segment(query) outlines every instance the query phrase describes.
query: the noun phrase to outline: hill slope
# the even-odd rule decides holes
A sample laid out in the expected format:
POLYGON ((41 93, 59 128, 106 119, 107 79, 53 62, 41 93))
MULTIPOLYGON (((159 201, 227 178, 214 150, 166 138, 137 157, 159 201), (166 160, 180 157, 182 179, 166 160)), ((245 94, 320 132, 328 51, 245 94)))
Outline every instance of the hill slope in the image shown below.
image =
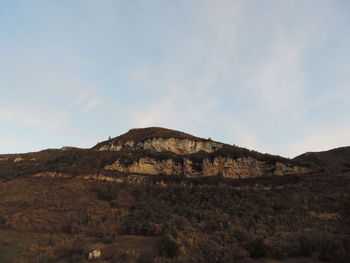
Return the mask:
POLYGON ((230 178, 240 178, 264 176, 298 174, 305 174, 310 172, 310 168, 294 160, 248 150, 243 148, 200 138, 182 132, 161 128, 133 129, 125 134, 97 145, 91 149, 82 149, 71 147, 65 147, 61 149, 52 149, 34 153, 10 155, 0 155, 0 177, 9 178, 25 175, 29 175, 74 177, 79 176, 101 178, 107 177, 111 180, 117 180, 116 177, 124 177, 123 181, 128 175, 147 176, 153 176, 157 175, 193 177, 210 176, 222 176, 230 178))
POLYGON ((316 165, 328 171, 339 172, 350 172, 350 147, 342 147, 340 148, 332 149, 327 151, 317 152, 308 152, 298 156, 293 159, 303 162, 316 165))
MULTIPOLYGON (((310 173, 310 167, 317 167, 328 163, 308 161, 303 157, 292 160, 200 138, 180 132, 159 128, 133 130, 91 149, 68 147, 24 154, 0 155, 0 263, 42 263, 46 262, 69 263, 87 263, 89 252, 99 248, 103 256, 95 262, 108 263, 195 263, 199 262, 244 263, 270 262, 317 263, 321 260, 331 263, 350 263, 350 177, 346 175, 310 173), (287 261, 268 261, 265 257, 287 261)), ((347 155, 342 151, 331 152, 333 167, 346 165, 347 155)))

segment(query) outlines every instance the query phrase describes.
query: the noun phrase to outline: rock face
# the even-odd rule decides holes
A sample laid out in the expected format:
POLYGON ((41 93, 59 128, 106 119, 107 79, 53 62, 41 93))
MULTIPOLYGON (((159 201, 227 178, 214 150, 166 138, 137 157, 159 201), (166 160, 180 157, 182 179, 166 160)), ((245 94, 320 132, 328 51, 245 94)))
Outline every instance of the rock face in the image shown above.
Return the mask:
POLYGON ((143 129, 133 129, 123 135, 99 144, 94 147, 95 150, 104 151, 117 151, 132 152, 146 150, 157 153, 161 156, 163 152, 171 152, 176 154, 178 158, 166 157, 157 158, 151 155, 145 154, 130 161, 117 160, 113 163, 105 166, 104 169, 111 170, 127 174, 162 175, 183 175, 188 177, 207 176, 216 176, 220 175, 230 178, 243 178, 270 175, 300 174, 309 172, 308 168, 306 168, 296 165, 284 158, 277 158, 257 153, 252 153, 246 149, 227 145, 207 139, 196 137, 189 134, 162 128, 152 127, 143 129))
POLYGON ((93 260, 100 259, 102 255, 101 254, 101 250, 99 249, 95 249, 97 250, 94 250, 90 252, 89 251, 88 260, 93 260))
POLYGON ((56 172, 42 172, 40 173, 34 174, 33 177, 41 177, 62 178, 76 178, 74 179, 81 180, 88 180, 99 181, 114 182, 121 183, 136 184, 149 183, 150 179, 151 179, 149 175, 133 174, 131 173, 126 176, 116 177, 108 176, 101 174, 82 174, 75 177, 72 174, 56 172))
POLYGON ((168 151, 172 152, 176 154, 190 154, 197 153, 203 151, 209 153, 213 152, 221 148, 223 144, 207 140, 196 140, 173 138, 151 138, 141 142, 138 142, 133 140, 123 141, 115 141, 108 144, 102 146, 97 149, 100 150, 108 150, 112 151, 131 150, 149 150, 157 152, 163 152, 168 151))
POLYGON ((310 167, 301 162, 277 156, 255 152, 247 149, 193 136, 185 133, 167 129, 154 128, 134 129, 120 136, 98 144, 91 149, 82 149, 71 147, 66 147, 59 150, 48 150, 37 153, 31 153, 26 155, 0 156, 1 162, 8 162, 15 167, 12 169, 20 175, 24 168, 32 171, 32 175, 36 177, 54 177, 129 183, 145 183, 154 181, 151 175, 168 176, 198 177, 221 176, 228 178, 245 178, 265 176, 277 176, 301 174, 307 174, 312 172, 310 167))
POLYGON ((210 176, 216 176, 221 175, 228 178, 241 178, 256 177, 270 175, 276 175, 278 176, 285 175, 309 173, 309 169, 304 167, 281 163, 269 164, 250 157, 243 157, 235 159, 226 157, 216 157, 213 159, 205 158, 199 163, 195 163, 191 160, 187 158, 183 158, 181 162, 175 161, 173 159, 157 160, 153 158, 141 158, 133 163, 131 164, 124 164, 118 160, 113 164, 105 166, 105 169, 112 170, 124 173, 155 175, 183 175, 187 177, 210 176))

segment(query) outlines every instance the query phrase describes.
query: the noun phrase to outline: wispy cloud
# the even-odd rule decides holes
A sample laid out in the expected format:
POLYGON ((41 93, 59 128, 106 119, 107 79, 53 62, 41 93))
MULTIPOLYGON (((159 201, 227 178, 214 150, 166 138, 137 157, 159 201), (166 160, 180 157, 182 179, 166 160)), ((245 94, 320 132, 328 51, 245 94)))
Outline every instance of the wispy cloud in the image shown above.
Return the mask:
POLYGON ((5 121, 10 119, 11 118, 11 114, 8 110, 0 108, 0 121, 5 121))
POLYGON ((6 123, 6 130, 12 130, 18 124, 34 133, 40 129, 49 132, 61 130, 63 139, 66 132, 75 137, 78 145, 83 129, 87 138, 97 140, 108 135, 115 135, 134 126, 166 126, 263 151, 290 156, 309 146, 316 149, 347 142, 346 132, 350 127, 341 124, 348 121, 350 90, 349 51, 350 39, 345 33, 350 24, 350 20, 341 1, 288 1, 197 0, 189 2, 185 1, 168 2, 154 1, 133 3, 84 1, 78 5, 61 3, 27 6, 31 11, 20 13, 21 19, 17 25, 12 17, 0 24, 7 24, 8 31, 0 37, 0 70, 3 74, 0 80, 0 122, 6 123), (40 5, 46 12, 36 13, 35 22, 27 16, 40 5), (339 140, 330 139, 332 133, 339 134, 339 140), (333 141, 329 145, 321 140, 333 141), (17 27, 16 35, 11 31, 17 27))
POLYGON ((102 100, 97 94, 90 91, 84 91, 80 96, 77 101, 81 106, 82 107, 81 111, 83 112, 87 112, 95 110, 98 107, 102 104, 102 100))
POLYGON ((33 111, 29 109, 8 109, 0 108, 0 121, 4 125, 15 124, 20 125, 24 127, 44 130, 50 132, 54 132, 61 131, 65 127, 64 119, 56 117, 51 119, 46 113, 40 113, 33 111))
MULTIPOLYGON (((132 79, 144 88, 161 94, 154 100, 149 100, 141 111, 136 107, 131 114, 133 122, 138 126, 157 125, 172 125, 183 129, 214 126, 226 132, 218 132, 218 136, 230 142, 264 151, 270 151, 291 156, 294 152, 291 145, 295 144, 295 140, 305 141, 300 124, 309 121, 308 113, 320 106, 325 107, 327 94, 315 96, 318 91, 312 89, 312 77, 309 73, 309 59, 313 49, 317 49, 332 33, 322 17, 327 11, 327 5, 317 6, 318 14, 314 14, 313 4, 305 4, 300 12, 300 2, 276 3, 261 7, 263 11, 244 1, 223 1, 214 3, 207 1, 194 15, 194 20, 202 27, 193 34, 180 36, 170 60, 167 64, 145 66, 146 70, 131 72, 132 79), (322 35, 317 34, 321 27, 324 31, 322 35), (232 134, 230 139, 226 134, 232 134)), ((338 88, 330 93, 336 98, 342 97, 337 94, 338 88)), ((339 127, 339 131, 347 127, 339 127)))

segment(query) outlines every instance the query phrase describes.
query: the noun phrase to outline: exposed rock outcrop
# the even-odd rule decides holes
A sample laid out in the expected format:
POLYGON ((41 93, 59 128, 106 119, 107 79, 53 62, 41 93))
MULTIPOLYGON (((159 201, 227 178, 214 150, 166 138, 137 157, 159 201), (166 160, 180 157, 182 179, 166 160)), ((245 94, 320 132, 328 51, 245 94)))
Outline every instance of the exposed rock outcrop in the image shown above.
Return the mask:
POLYGON ((209 139, 200 138, 189 134, 169 129, 154 127, 150 127, 151 128, 133 129, 129 130, 128 132, 122 135, 104 142, 97 144, 93 149, 102 150, 118 151, 125 150, 149 150, 157 152, 162 152, 169 151, 178 154, 190 154, 197 153, 201 151, 209 153, 214 152, 219 149, 222 148, 223 144, 209 139))
POLYGON ((79 180, 92 180, 110 182, 123 183, 134 184, 149 183, 151 179, 149 175, 131 174, 131 173, 123 176, 117 177, 108 176, 101 174, 82 174, 77 176, 73 176, 72 174, 57 172, 40 172, 42 173, 37 173, 32 176, 35 177, 40 177, 61 178, 73 178, 79 180))
POLYGON ((131 150, 149 150, 157 152, 163 152, 168 151, 172 152, 176 154, 190 154, 197 153, 203 151, 209 153, 214 152, 219 149, 222 148, 223 144, 207 140, 194 140, 174 138, 151 138, 141 142, 131 140, 125 141, 112 141, 111 143, 100 146, 97 150, 108 150, 112 151, 131 150))
POLYGON ((14 159, 14 163, 20 162, 24 160, 24 158, 20 157, 18 157, 14 159))
POLYGON ((46 171, 48 172, 43 172, 37 173, 32 176, 37 177, 50 177, 54 178, 52 177, 63 178, 69 178, 72 176, 68 173, 56 172, 52 172, 46 171))
POLYGON ((147 152, 131 161, 124 162, 122 159, 117 159, 114 163, 106 165, 104 169, 117 171, 123 173, 155 175, 183 175, 188 177, 207 176, 216 176, 220 175, 230 178, 241 178, 262 176, 269 175, 280 175, 308 173, 309 169, 297 165, 288 159, 252 152, 246 149, 228 145, 210 140, 197 137, 184 133, 168 129, 152 127, 143 129, 133 129, 126 133, 120 136, 101 143, 93 148, 100 151, 110 151, 139 152, 145 150, 156 153, 160 153, 161 158, 154 157, 154 154, 149 155, 147 152), (162 156, 162 152, 172 152, 179 156, 175 158, 162 156))
POLYGON ((193 136, 182 132, 161 128, 152 127, 143 129, 133 129, 122 135, 100 143, 91 149, 81 149, 73 147, 64 147, 60 149, 48 149, 40 152, 16 155, 1 155, 0 159, 4 164, 3 174, 10 177, 21 176, 23 171, 36 177, 47 177, 70 178, 115 182, 138 183, 153 180, 152 175, 195 177, 222 176, 228 178, 244 178, 266 176, 277 176, 299 174, 306 174, 311 172, 311 167, 302 162, 268 154, 264 154, 243 148, 193 136))
POLYGON ((113 164, 105 166, 105 169, 109 170, 113 170, 124 173, 144 174, 153 175, 183 175, 188 177, 207 176, 216 176, 221 175, 228 178, 242 178, 263 176, 270 175, 284 175, 308 173, 310 169, 290 164, 280 163, 271 164, 248 157, 243 157, 236 159, 225 157, 216 157, 212 160, 208 158, 203 159, 199 164, 187 158, 183 158, 182 162, 179 162, 172 159, 158 160, 146 157, 138 160, 131 164, 124 164, 118 160, 113 164))
POLYGON ((101 255, 101 250, 99 249, 95 249, 97 250, 94 250, 90 252, 89 251, 88 260, 96 260, 101 258, 102 254, 101 255))

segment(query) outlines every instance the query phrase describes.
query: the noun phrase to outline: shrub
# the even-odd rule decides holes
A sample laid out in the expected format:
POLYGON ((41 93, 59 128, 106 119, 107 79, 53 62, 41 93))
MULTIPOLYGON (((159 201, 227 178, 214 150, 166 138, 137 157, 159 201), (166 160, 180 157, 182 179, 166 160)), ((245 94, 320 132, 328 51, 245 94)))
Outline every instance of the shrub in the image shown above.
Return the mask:
POLYGON ((235 262, 234 260, 238 259, 242 259, 248 257, 248 252, 235 243, 230 244, 229 246, 221 244, 213 240, 208 239, 210 240, 206 240, 206 242, 202 243, 201 248, 203 256, 204 256, 200 262, 227 263, 235 262))
POLYGON ((7 216, 1 213, 0 216, 0 225, 5 225, 6 224, 8 220, 7 216))
POLYGON ((152 256, 148 254, 141 254, 138 259, 137 263, 153 263, 154 261, 154 256, 152 256))
POLYGON ((161 255, 169 258, 173 258, 177 257, 180 253, 180 245, 171 235, 167 235, 163 237, 161 243, 161 255))
POLYGON ((341 240, 335 235, 331 233, 327 232, 304 232, 300 237, 299 241, 300 247, 300 251, 301 255, 306 256, 312 256, 325 261, 333 259, 339 251, 343 250, 343 244, 341 240))
POLYGON ((267 246, 262 238, 257 238, 248 243, 246 248, 249 252, 251 257, 263 257, 267 256, 268 248, 268 246, 267 246))
POLYGON ((107 201, 111 201, 115 198, 118 186, 117 185, 117 184, 108 183, 96 189, 96 191, 98 195, 99 199, 107 201))

